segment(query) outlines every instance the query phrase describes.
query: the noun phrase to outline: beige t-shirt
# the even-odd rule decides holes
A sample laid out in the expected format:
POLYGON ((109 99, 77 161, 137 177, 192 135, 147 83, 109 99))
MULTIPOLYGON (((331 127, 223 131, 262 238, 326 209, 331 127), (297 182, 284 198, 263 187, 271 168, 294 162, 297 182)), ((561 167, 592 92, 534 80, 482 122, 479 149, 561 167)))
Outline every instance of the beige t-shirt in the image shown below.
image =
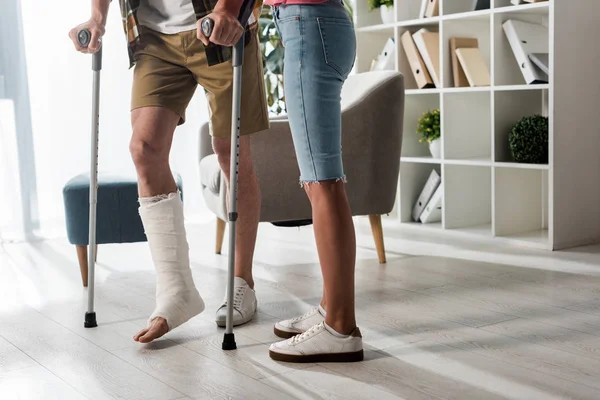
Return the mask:
POLYGON ((169 34, 173 34, 185 31, 196 29, 196 19, 193 5, 191 0, 141 0, 137 13, 137 16, 139 24, 162 33, 169 34))

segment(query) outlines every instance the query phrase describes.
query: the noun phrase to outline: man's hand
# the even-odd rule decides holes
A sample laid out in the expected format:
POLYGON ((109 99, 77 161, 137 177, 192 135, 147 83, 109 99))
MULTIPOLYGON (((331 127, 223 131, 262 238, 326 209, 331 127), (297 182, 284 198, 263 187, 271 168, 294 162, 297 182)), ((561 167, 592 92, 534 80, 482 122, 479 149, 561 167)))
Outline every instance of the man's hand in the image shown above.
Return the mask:
POLYGON ((105 31, 105 27, 103 22, 93 18, 88 21, 75 27, 69 32, 69 36, 71 39, 77 51, 84 53, 91 54, 95 53, 99 50, 101 45, 100 38, 104 35, 105 31), (82 47, 79 43, 77 39, 77 33, 83 29, 88 29, 91 34, 91 39, 88 47, 82 47))
POLYGON ((237 15, 224 8, 216 8, 206 17, 210 17, 214 22, 214 26, 213 31, 209 39, 202 33, 201 24, 202 19, 197 21, 197 38, 207 45, 211 42, 218 45, 227 46, 234 46, 243 34, 243 28, 237 19, 237 15))

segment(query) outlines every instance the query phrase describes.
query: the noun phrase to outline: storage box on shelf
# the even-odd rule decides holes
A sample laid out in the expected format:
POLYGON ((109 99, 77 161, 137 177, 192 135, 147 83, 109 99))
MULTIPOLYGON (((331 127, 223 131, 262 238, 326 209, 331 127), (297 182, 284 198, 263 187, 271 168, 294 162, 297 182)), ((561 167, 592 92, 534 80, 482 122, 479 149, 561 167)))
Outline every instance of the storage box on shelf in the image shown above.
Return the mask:
POLYGON ((548 249, 558 249, 600 241, 600 171, 597 154, 600 148, 600 135, 596 107, 600 84, 597 75, 600 53, 597 43, 594 18, 600 11, 600 2, 596 0, 552 0, 515 6, 508 0, 490 0, 490 9, 475 10, 475 0, 439 0, 439 17, 419 18, 423 0, 397 0, 395 6, 396 22, 383 26, 378 12, 369 12, 366 2, 357 1, 355 7, 358 43, 357 71, 367 71, 389 36, 396 41, 395 66, 405 76, 406 96, 405 120, 397 212, 402 226, 430 228, 450 234, 464 233, 548 249), (539 24, 547 28, 550 72, 548 83, 528 85, 502 27, 508 19, 539 24), (508 136, 512 128, 522 117, 542 114, 549 118, 549 160, 547 164, 523 164, 514 162, 508 145, 508 136), (421 27, 440 34, 438 87, 419 89, 401 42, 402 33, 418 31, 421 27), (451 37, 475 38, 490 75, 490 87, 455 87, 450 44, 451 37), (436 224, 423 224, 412 221, 412 209, 432 169, 436 169, 442 177, 443 193, 443 221, 436 224), (442 154, 440 159, 432 159, 427 143, 418 143, 417 120, 422 113, 437 108, 441 110, 442 154))

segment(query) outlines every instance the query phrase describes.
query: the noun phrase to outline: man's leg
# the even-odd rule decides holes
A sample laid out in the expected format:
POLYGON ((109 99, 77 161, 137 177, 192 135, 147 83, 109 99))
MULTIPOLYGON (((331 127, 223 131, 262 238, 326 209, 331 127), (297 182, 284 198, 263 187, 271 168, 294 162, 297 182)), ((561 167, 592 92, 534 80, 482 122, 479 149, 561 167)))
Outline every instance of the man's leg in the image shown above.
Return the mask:
MULTIPOLYGON (((261 207, 261 194, 253 164, 249 136, 240 137, 238 193, 238 218, 236 226, 236 233, 235 276, 244 279, 250 287, 255 288, 252 274, 252 265, 261 207)), ((222 170, 226 176, 228 184, 230 180, 230 139, 213 138, 213 146, 222 170)))
POLYGON ((156 308, 149 320, 149 326, 134 336, 135 341, 146 343, 158 338, 204 310, 204 304, 194 285, 191 273, 189 259, 189 251, 183 219, 183 206, 169 164, 169 155, 174 131, 180 118, 179 114, 162 107, 144 107, 132 110, 132 120, 133 134, 130 145, 131 154, 137 171, 140 202, 140 214, 145 229, 157 274, 156 308))
MULTIPOLYGON (((269 124, 262 66, 262 58, 257 35, 244 48, 244 61, 242 71, 241 104, 238 191, 237 202, 239 215, 236 225, 236 254, 234 289, 234 317, 233 324, 237 326, 251 320, 256 312, 257 304, 252 273, 253 258, 261 207, 260 189, 253 165, 249 135, 268 129, 269 124)), ((233 83, 233 76, 231 64, 227 62, 206 68, 206 59, 198 59, 194 68, 199 84, 205 88, 211 116, 211 133, 213 137, 213 146, 222 170, 229 181, 233 83)), ((216 323, 220 326, 226 326, 226 302, 223 302, 216 313, 216 323)))

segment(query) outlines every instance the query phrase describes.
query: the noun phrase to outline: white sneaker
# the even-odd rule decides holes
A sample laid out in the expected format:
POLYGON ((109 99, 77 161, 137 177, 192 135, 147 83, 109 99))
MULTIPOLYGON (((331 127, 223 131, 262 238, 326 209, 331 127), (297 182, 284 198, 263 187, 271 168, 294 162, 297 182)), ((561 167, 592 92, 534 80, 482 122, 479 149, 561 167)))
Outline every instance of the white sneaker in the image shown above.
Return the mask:
MULTIPOLYGON (((235 277, 234 280, 234 287, 233 320, 233 325, 236 326, 249 322, 253 318, 256 313, 257 307, 257 301, 255 291, 249 287, 247 283, 243 278, 235 277)), ((216 313, 216 322, 219 327, 226 327, 227 303, 227 293, 225 299, 216 313)))
POLYGON ((318 307, 314 307, 305 314, 299 317, 278 322, 274 325, 274 331, 275 335, 281 338, 287 339, 303 333, 312 327, 324 321, 326 316, 326 311, 319 305, 318 307))
POLYGON ((326 327, 324 321, 312 327, 305 332, 301 334, 284 341, 272 344, 269 349, 269 353, 271 358, 278 361, 301 363, 334 362, 353 362, 362 361, 364 357, 362 339, 360 331, 357 327, 349 336, 343 336, 336 333, 330 327, 326 327))

